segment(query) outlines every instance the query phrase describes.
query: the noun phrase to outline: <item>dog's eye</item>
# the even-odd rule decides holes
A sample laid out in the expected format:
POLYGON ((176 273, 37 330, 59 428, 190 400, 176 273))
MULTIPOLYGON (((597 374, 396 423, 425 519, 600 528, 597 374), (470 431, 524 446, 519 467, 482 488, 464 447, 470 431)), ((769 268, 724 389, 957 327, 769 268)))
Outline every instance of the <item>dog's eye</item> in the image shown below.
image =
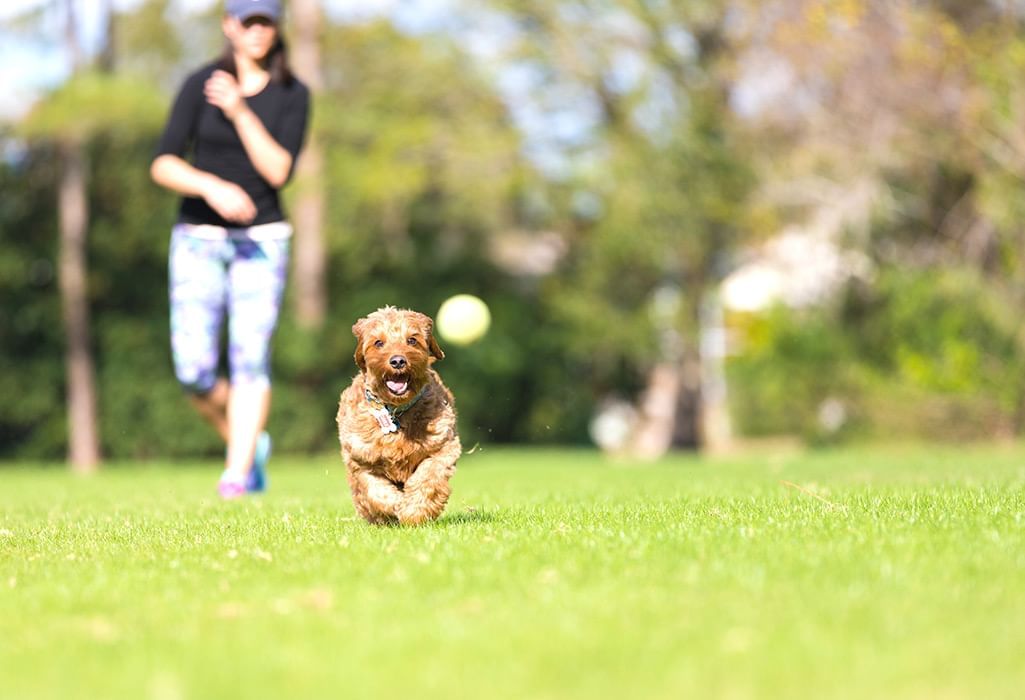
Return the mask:
POLYGON ((385 344, 383 340, 378 339, 374 342, 374 346, 377 348, 383 348, 385 344))
POLYGON ((408 345, 414 346, 418 343, 417 342, 415 337, 409 337, 407 341, 408 345))

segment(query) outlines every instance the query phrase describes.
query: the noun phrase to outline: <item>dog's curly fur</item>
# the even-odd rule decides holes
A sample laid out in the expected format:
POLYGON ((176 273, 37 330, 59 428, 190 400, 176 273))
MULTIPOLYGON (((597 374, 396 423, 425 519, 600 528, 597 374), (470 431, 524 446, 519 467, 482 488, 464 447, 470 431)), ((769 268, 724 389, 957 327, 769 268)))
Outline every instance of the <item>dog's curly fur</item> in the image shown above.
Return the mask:
POLYGON ((461 453, 453 397, 432 367, 433 363, 445 356, 433 335, 433 320, 423 313, 386 306, 359 320, 352 329, 357 339, 355 359, 359 372, 341 395, 337 419, 342 455, 347 467, 349 485, 356 510, 368 522, 376 524, 418 524, 437 518, 444 509, 450 494, 449 482, 461 453), (425 393, 397 419, 398 430, 386 433, 373 410, 384 404, 394 411, 409 403, 423 388, 425 393))

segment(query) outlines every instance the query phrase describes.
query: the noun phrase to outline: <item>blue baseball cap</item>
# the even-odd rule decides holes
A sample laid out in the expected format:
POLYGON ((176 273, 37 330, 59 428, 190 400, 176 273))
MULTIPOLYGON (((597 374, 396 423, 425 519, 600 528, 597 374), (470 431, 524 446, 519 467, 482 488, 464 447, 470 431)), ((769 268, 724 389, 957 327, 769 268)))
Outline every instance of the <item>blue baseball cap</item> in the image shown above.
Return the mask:
POLYGON ((257 16, 265 17, 275 22, 280 19, 282 9, 280 0, 226 0, 226 13, 242 21, 257 16))

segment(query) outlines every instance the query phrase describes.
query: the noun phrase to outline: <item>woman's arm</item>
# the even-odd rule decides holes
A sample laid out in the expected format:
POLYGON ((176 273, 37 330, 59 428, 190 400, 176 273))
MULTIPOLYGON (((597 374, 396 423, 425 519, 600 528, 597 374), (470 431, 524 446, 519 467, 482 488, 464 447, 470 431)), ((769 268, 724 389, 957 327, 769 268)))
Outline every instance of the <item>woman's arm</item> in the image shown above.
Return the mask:
POLYGON ((244 225, 251 223, 256 215, 256 208, 248 194, 237 185, 227 182, 210 173, 195 168, 182 157, 194 135, 200 109, 203 103, 202 88, 206 73, 205 69, 189 76, 178 93, 156 150, 157 154, 151 165, 150 176, 157 184, 183 195, 202 198, 217 213, 226 220, 244 225))
POLYGON ((253 222, 258 210, 249 195, 238 185, 224 180, 210 173, 197 169, 180 157, 172 154, 162 154, 155 158, 150 169, 150 175, 155 183, 183 195, 202 198, 219 215, 226 220, 244 225, 253 222))
POLYGON ((250 160, 259 174, 275 189, 280 189, 287 181, 291 173, 293 156, 275 140, 258 117, 249 108, 234 77, 224 71, 217 70, 204 85, 204 93, 208 102, 220 108, 228 119, 232 121, 250 160))

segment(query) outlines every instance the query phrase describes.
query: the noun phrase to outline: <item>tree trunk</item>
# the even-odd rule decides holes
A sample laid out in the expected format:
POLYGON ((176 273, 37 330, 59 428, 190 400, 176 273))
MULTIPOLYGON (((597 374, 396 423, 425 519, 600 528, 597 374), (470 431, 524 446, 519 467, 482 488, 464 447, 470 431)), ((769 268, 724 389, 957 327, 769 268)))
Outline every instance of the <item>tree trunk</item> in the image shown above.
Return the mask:
POLYGON ((73 75, 81 68, 84 63, 84 57, 82 48, 78 38, 77 29, 78 25, 75 10, 75 4, 73 0, 65 0, 63 5, 65 13, 64 30, 64 46, 73 75))
POLYGON ((91 347, 87 281, 86 238, 88 223, 87 180, 85 159, 81 145, 72 141, 66 141, 60 145, 61 172, 58 194, 58 211, 60 232, 59 279, 66 343, 67 412, 69 435, 68 459, 74 472, 89 473, 96 471, 100 458, 97 423, 95 376, 91 347))
POLYGON ((701 300, 690 304, 687 313, 695 322, 696 338, 689 338, 671 325, 662 328, 663 344, 660 361, 652 367, 648 375, 647 386, 638 403, 638 423, 630 442, 630 451, 636 458, 656 459, 672 448, 720 451, 727 450, 731 442, 731 431, 726 392, 724 361, 726 355, 725 332, 721 309, 714 294, 700 292, 696 287, 688 297, 701 300))
POLYGON ((671 445, 675 447, 692 450, 702 450, 705 445, 704 435, 705 403, 702 382, 702 359, 700 354, 695 348, 691 347, 685 350, 679 369, 679 389, 677 394, 671 445))
POLYGON ((710 452, 728 452, 733 444, 733 432, 728 399, 728 385, 726 379, 726 360, 728 352, 728 339, 724 311, 717 292, 706 292, 702 299, 700 314, 698 369, 700 391, 697 424, 699 438, 697 444, 703 450, 710 452))
POLYGON ((298 169, 300 189, 296 202, 294 214, 295 230, 293 263, 294 277, 294 309, 299 327, 309 330, 321 328, 327 313, 326 270, 326 253, 323 235, 325 200, 323 185, 323 151, 314 136, 307 145, 298 169))
MULTIPOLYGON (((68 460, 73 471, 84 474, 96 472, 100 459, 97 418, 97 403, 94 364, 91 347, 88 301, 86 246, 88 224, 87 169, 82 144, 72 137, 59 142, 60 180, 58 188, 59 258, 58 269, 65 339, 65 366, 68 433, 68 460)), ((78 39, 74 1, 65 0, 64 44, 74 74, 81 69, 85 57, 78 39)))
MULTIPOLYGON (((325 216, 324 169, 323 148, 313 133, 309 138, 297 168, 298 193, 294 214, 295 230, 293 264, 294 292, 294 309, 299 327, 312 330, 322 327, 327 312, 326 257, 323 230, 325 216)), ((293 54, 293 62, 297 73, 309 86, 314 95, 320 92, 323 81, 321 63, 319 27, 321 23, 321 10, 319 0, 292 0, 291 7, 295 29, 296 43, 293 54)))
POLYGON ((104 40, 98 56, 97 65, 102 72, 109 73, 113 73, 115 68, 116 58, 115 15, 112 5, 112 0, 102 0, 101 5, 101 15, 104 19, 104 40))
POLYGON ((681 368, 676 362, 664 361, 653 366, 648 375, 647 386, 640 399, 638 407, 638 425, 631 439, 630 454, 636 458, 649 460, 658 458, 664 455, 673 444, 674 428, 677 422, 677 406, 681 390, 681 368))

